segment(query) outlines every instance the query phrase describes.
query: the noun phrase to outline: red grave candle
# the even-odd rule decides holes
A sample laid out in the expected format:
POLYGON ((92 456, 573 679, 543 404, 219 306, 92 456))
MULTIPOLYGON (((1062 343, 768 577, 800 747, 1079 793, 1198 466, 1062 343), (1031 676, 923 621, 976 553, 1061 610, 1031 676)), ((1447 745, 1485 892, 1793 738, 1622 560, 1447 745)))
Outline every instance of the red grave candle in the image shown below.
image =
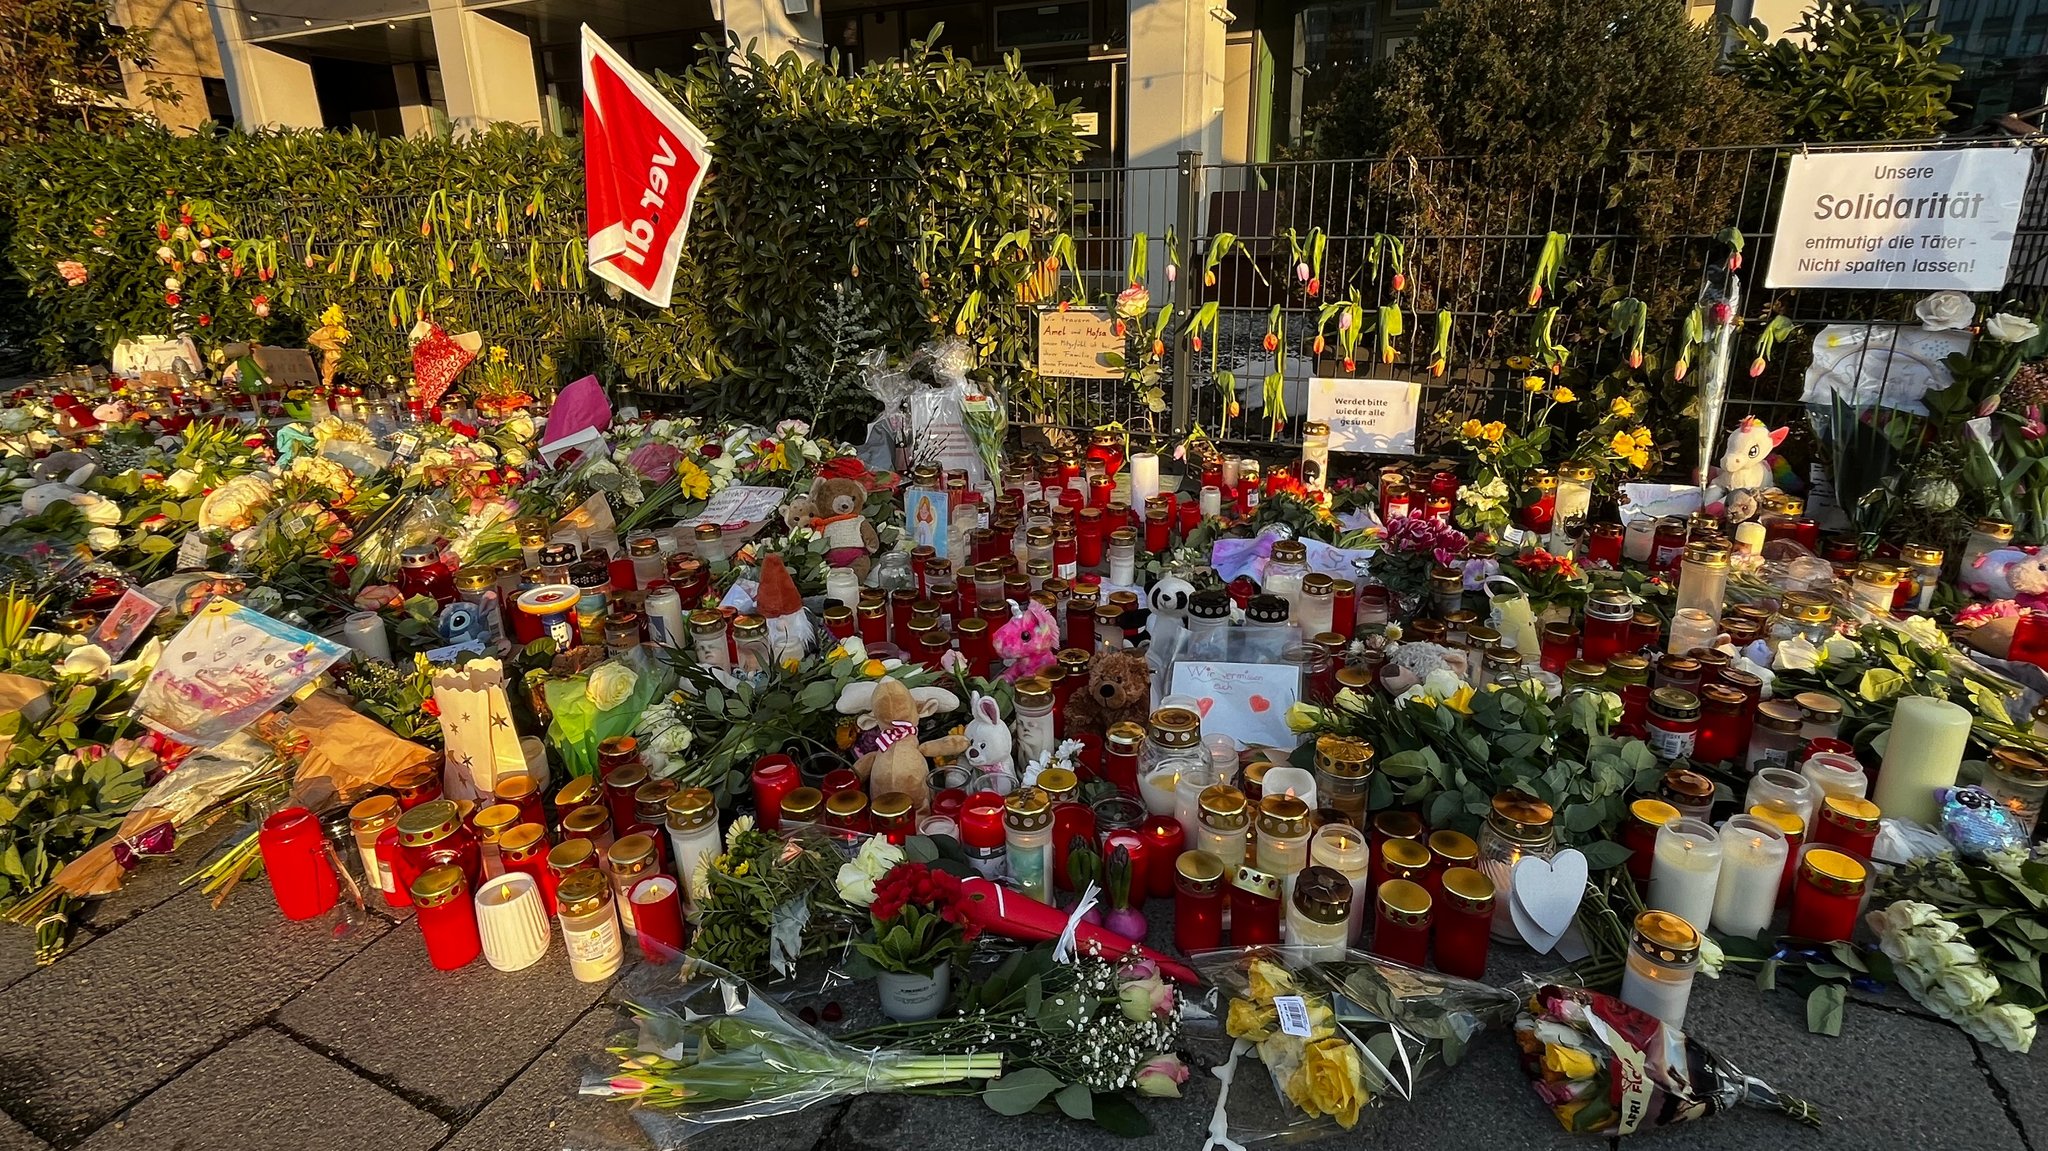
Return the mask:
POLYGON ((1224 898, 1221 862, 1212 854, 1196 851, 1181 854, 1176 860, 1174 906, 1175 944, 1184 954, 1219 948, 1222 944, 1222 915, 1224 898))
POLYGON ((1277 945, 1280 941, 1280 926, 1282 909, 1281 884, 1278 877, 1252 866, 1239 867, 1228 896, 1231 915, 1231 945, 1235 947, 1277 945))
POLYGON ((1843 853, 1825 848, 1817 848, 1806 852, 1799 865, 1799 874, 1793 890, 1787 933, 1793 937, 1825 943, 1846 940, 1853 933, 1860 901, 1868 882, 1868 869, 1863 863, 1843 853))
POLYGON ((1147 865, 1147 892, 1150 898, 1169 898, 1175 891, 1175 863, 1185 848, 1185 829, 1171 813, 1148 816, 1140 826, 1139 833, 1145 844, 1145 858, 1147 865))
POLYGON ((772 831, 779 830, 782 804, 788 793, 800 785, 800 773, 792 757, 778 753, 764 756, 756 761, 751 772, 751 780, 757 823, 763 830, 772 831))
POLYGON ((417 921, 421 930, 430 962, 437 969, 445 971, 460 969, 481 956, 481 939, 468 880, 460 868, 452 864, 442 864, 428 869, 414 881, 411 891, 417 921))
POLYGON ((1419 884, 1409 880, 1395 879, 1382 885, 1378 892, 1375 927, 1369 952, 1386 959, 1417 968, 1425 967, 1433 917, 1432 901, 1427 891, 1419 884))
POLYGON ((1490 941, 1496 894, 1493 883, 1483 874, 1472 867, 1447 868, 1442 877, 1442 895, 1432 932, 1436 967, 1446 974, 1478 981, 1484 977, 1490 941))

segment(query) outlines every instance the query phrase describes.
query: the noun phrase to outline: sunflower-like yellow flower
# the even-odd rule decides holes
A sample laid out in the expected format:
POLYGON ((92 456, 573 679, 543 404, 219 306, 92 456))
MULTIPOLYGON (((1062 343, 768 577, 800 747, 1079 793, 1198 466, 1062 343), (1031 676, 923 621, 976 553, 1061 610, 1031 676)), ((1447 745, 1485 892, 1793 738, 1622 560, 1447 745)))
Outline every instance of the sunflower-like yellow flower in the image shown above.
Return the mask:
POLYGON ((1543 391, 1548 384, 1542 376, 1530 375, 1521 380, 1523 389, 1531 394, 1543 391))
POLYGON ((1483 429, 1481 422, 1475 419, 1468 419, 1460 426, 1460 434, 1463 438, 1472 439, 1478 438, 1482 435, 1483 429))
POLYGON ((1614 418, 1625 419, 1632 417, 1635 411, 1633 404, 1625 397, 1616 395, 1610 403, 1608 415, 1614 418))
POLYGON ((1576 401, 1576 395, 1569 387, 1559 386, 1553 390, 1552 396, 1555 402, 1568 404, 1576 401))

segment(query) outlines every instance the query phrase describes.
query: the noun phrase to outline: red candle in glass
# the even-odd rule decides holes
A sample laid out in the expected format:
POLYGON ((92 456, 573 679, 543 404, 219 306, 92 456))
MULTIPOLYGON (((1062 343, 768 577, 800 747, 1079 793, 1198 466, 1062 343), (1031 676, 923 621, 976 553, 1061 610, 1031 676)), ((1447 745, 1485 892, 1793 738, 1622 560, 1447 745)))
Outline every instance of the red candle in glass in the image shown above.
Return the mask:
POLYGON ((1070 601, 1066 621, 1065 647, 1092 653, 1096 648, 1097 634, 1093 605, 1070 601))
POLYGON ((863 643, 869 645, 885 643, 888 638, 888 617, 886 604, 863 604, 856 609, 858 631, 863 643))
POLYGON ((1712 684, 1701 689, 1700 698, 1702 714, 1692 758, 1699 762, 1709 764, 1734 761, 1746 753, 1751 724, 1745 696, 1742 692, 1722 684, 1712 684))
POLYGON ((1097 568, 1103 564, 1105 535, 1104 512, 1098 507, 1080 509, 1075 515, 1075 525, 1078 565, 1083 568, 1097 568))
POLYGON ((845 792, 860 792, 861 782, 856 772, 847 768, 840 768, 829 772, 824 776, 820 789, 826 799, 845 792))
POLYGON ((2009 659, 2024 662, 2043 667, 2048 667, 2048 613, 2029 611, 2016 621, 2009 649, 2009 659))
POLYGON ((1418 969, 1426 965, 1433 916, 1431 897, 1421 885, 1412 881, 1396 879, 1382 885, 1378 892, 1375 926, 1369 950, 1373 955, 1418 969))
POLYGON ((1175 946, 1185 954, 1222 947, 1222 917, 1224 898, 1221 862, 1213 854, 1197 851, 1184 853, 1176 859, 1174 903, 1175 946))
POLYGON ((1096 821, 1093 811, 1088 805, 1073 801, 1055 804, 1053 816, 1054 883, 1057 890, 1070 892, 1076 890, 1068 871, 1068 858, 1073 843, 1077 838, 1093 845, 1096 839, 1096 821))
POLYGON ((1566 623, 1551 623, 1543 626, 1539 634, 1540 668, 1555 674, 1562 675, 1567 665, 1578 657, 1579 632, 1566 623))
POLYGON ((1634 611, 1632 602, 1621 596, 1611 598, 1595 595, 1586 604, 1580 641, 1584 659, 1589 663, 1606 664, 1616 655, 1631 650, 1630 641, 1634 611))
POLYGON ((1139 796, 1137 777, 1140 749, 1145 739, 1145 731, 1137 723, 1120 723, 1109 728, 1104 734, 1102 758, 1103 763, 1102 774, 1121 794, 1133 797, 1139 796))
POLYGON ((391 877, 391 889, 382 891, 387 905, 394 908, 406 908, 411 906, 410 883, 415 876, 398 840, 397 828, 395 823, 381 830, 376 841, 376 854, 381 871, 388 871, 391 877))
POLYGON ((632 929, 637 938, 642 955, 651 963, 671 962, 681 954, 685 940, 685 933, 679 885, 676 879, 667 875, 655 875, 639 881, 633 888, 630 896, 632 929))
POLYGON ((910 622, 914 605, 919 599, 919 593, 913 588, 895 589, 889 593, 889 616, 891 628, 891 641, 903 648, 910 639, 910 622))
POLYGON ((1185 829, 1171 813, 1148 816, 1140 826, 1139 833, 1144 840, 1147 865, 1147 893, 1150 898, 1169 898, 1175 891, 1175 863, 1185 848, 1185 829))
POLYGON ((1072 579, 1078 572, 1078 559, 1079 553, 1077 533, 1067 532, 1056 532, 1054 542, 1054 559, 1055 571, 1061 578, 1072 579))
POLYGON ((1010 614, 1007 601, 1001 598, 979 600, 977 606, 977 616, 989 627, 991 636, 1010 620, 1010 614))
POLYGON ((1259 591, 1259 585, 1249 575, 1240 575, 1230 582, 1226 589, 1236 607, 1240 611, 1247 609, 1250 601, 1259 591))
POLYGON ((415 880, 411 892, 418 922, 430 961, 435 968, 444 971, 460 969, 481 956, 481 939, 467 877, 454 864, 442 864, 429 869, 415 880))
POLYGON ((1334 582, 1331 615, 1331 630, 1347 640, 1354 638, 1356 626, 1356 605, 1357 585, 1351 580, 1338 579, 1334 582))
POLYGON ((1871 857, 1879 827, 1880 812, 1875 804, 1865 799, 1849 796, 1829 796, 1824 799, 1814 822, 1812 842, 1818 847, 1827 847, 1862 861, 1868 861, 1871 857))
POLYGON ((927 595, 929 563, 937 555, 933 545, 916 545, 911 552, 911 562, 912 572, 920 599, 927 595))
POLYGON ((751 773, 751 780, 757 823, 762 829, 769 831, 779 830, 782 804, 788 793, 800 785, 800 774, 793 758, 782 754, 771 754, 757 759, 751 773))
POLYGON ((1098 475, 1089 478, 1089 507, 1096 509, 1106 508, 1114 494, 1114 480, 1109 475, 1098 475))
POLYGON ((1863 863, 1839 851, 1819 847, 1807 852, 1800 862, 1798 879, 1793 888, 1787 935, 1820 943, 1847 940, 1853 932, 1860 902, 1868 881, 1868 870, 1863 863))
POLYGON ((1631 877, 1640 885, 1647 885, 1653 871, 1655 838, 1664 824, 1678 817, 1677 809, 1663 800, 1643 797, 1632 802, 1620 832, 1620 844, 1631 852, 1626 864, 1631 877))
POLYGON ((956 825, 959 816, 965 805, 968 793, 962 788, 944 788, 933 794, 930 801, 931 814, 956 820, 956 825))
POLYGON ((837 640, 844 640, 856 635, 856 624, 853 609, 846 606, 834 603, 826 607, 823 614, 826 630, 837 640))
POLYGON ((1083 780, 1103 778, 1103 738, 1095 732, 1078 732, 1066 737, 1081 745, 1076 757, 1077 773, 1083 780))
POLYGON ((1662 647, 1663 631, 1663 623, 1655 613, 1647 611, 1639 611, 1634 613, 1631 619, 1627 650, 1635 651, 1662 647))
POLYGON ((970 674, 984 678, 988 676, 993 657, 990 627, 987 622, 977 617, 961 618, 956 624, 954 633, 962 656, 967 662, 970 674))
POLYGON ((1146 552, 1156 554, 1165 552, 1169 546, 1171 526, 1171 513, 1161 498, 1149 502, 1145 521, 1144 544, 1146 552))
POLYGON ((1231 884, 1228 899, 1231 917, 1230 940, 1233 947, 1276 945, 1280 942, 1280 926, 1282 914, 1281 884, 1278 877, 1252 866, 1241 866, 1231 884))
POLYGON ((288 807, 267 818, 258 834, 259 850, 278 906, 288 920, 307 920, 331 910, 338 898, 338 879, 330 859, 323 829, 311 811, 303 807, 288 807))
POLYGON ((1178 504, 1176 512, 1179 530, 1183 537, 1192 532, 1200 525, 1201 517, 1199 505, 1194 501, 1178 504))
POLYGON ((1622 566, 1625 532, 1620 524, 1604 522, 1589 526, 1584 535, 1587 563, 1596 565, 1601 564, 1618 569, 1622 566))
POLYGON ((1432 931, 1435 966, 1446 974, 1478 981, 1484 977, 1490 941, 1496 894, 1494 884, 1483 874, 1472 867, 1448 868, 1441 877, 1442 893, 1432 931))

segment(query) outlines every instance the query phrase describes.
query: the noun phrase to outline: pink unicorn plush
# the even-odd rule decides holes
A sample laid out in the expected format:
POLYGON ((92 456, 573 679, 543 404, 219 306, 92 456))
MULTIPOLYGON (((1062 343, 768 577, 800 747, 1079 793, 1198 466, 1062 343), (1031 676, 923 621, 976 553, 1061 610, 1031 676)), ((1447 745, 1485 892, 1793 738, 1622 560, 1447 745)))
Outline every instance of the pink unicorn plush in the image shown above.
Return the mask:
POLYGON ((993 640, 995 650, 1007 663, 1002 677, 1012 683, 1022 678, 1041 674, 1054 665, 1059 636, 1057 622, 1049 611, 1035 600, 1021 610, 1013 603, 1011 609, 1013 618, 997 631, 993 640))

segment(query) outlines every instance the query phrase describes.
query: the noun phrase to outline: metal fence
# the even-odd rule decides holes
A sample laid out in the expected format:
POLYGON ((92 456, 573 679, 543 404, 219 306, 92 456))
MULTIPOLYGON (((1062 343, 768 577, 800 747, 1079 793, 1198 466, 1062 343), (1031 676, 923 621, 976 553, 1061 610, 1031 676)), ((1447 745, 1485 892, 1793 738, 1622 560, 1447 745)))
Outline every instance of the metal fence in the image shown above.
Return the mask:
MULTIPOLYGON (((1188 152, 1178 167, 1079 171, 1070 176, 1075 215, 1070 224, 1086 276, 1102 290, 1119 288, 1130 239, 1142 230, 1152 239, 1151 288, 1186 318, 1207 303, 1217 304, 1218 327, 1201 352, 1176 339, 1168 352, 1169 409, 1150 414, 1123 381, 1040 381, 1057 397, 1055 422, 1077 429, 1113 420, 1149 420, 1162 430, 1194 427, 1236 442, 1298 442, 1310 377, 1331 376, 1411 381, 1423 386, 1423 435, 1469 416, 1528 417, 1530 398, 1517 384, 1527 371, 1509 364, 1529 349, 1536 312, 1526 301, 1533 270, 1550 234, 1567 236, 1559 284, 1553 341, 1575 348, 1575 367, 1597 379, 1620 366, 1625 349, 1595 330, 1615 298, 1634 296, 1649 305, 1648 344, 1666 345, 1695 302, 1705 269, 1727 249, 1716 240, 1732 227, 1746 238, 1740 362, 1747 365, 1757 334, 1773 314, 1788 317, 1808 337, 1831 325, 1909 324, 1920 293, 1762 288, 1789 160, 1807 146, 1770 145, 1624 154, 1618 162, 1569 181, 1488 182, 1484 161, 1462 157, 1211 164, 1188 152), (1383 304, 1402 308, 1405 334, 1392 341, 1394 362, 1380 363, 1374 337, 1361 339, 1353 371, 1335 353, 1335 324, 1318 323, 1321 306, 1355 293, 1370 323, 1383 304), (1317 296, 1293 274, 1293 245, 1320 230, 1326 244, 1317 296), (1448 370, 1436 377, 1428 371, 1438 311, 1451 314, 1448 370), (1160 244, 1169 225, 1178 243, 1181 275, 1166 283, 1160 244), (1285 414, 1265 406, 1263 380, 1280 372, 1285 414), (1403 289, 1395 291, 1388 237, 1405 248, 1403 289), (1275 352, 1263 346, 1274 306, 1280 307, 1282 339, 1275 352), (1223 235, 1234 236, 1231 253, 1206 275, 1209 254, 1223 235), (1332 347, 1318 357, 1311 348, 1318 330, 1332 347), (1376 268, 1370 257, 1377 238, 1383 255, 1376 268)), ((1794 339, 1755 377, 1738 368, 1731 383, 1726 413, 1797 425, 1810 340, 1794 339)), ((2013 250, 2008 292, 2037 307, 2048 292, 2048 151, 2035 147, 2026 211, 2013 250)), ((1673 381, 1667 366, 1650 385, 1660 424, 1688 418, 1694 383, 1673 381)), ((1828 146, 1836 150, 2026 146, 2000 140, 1828 146)))

